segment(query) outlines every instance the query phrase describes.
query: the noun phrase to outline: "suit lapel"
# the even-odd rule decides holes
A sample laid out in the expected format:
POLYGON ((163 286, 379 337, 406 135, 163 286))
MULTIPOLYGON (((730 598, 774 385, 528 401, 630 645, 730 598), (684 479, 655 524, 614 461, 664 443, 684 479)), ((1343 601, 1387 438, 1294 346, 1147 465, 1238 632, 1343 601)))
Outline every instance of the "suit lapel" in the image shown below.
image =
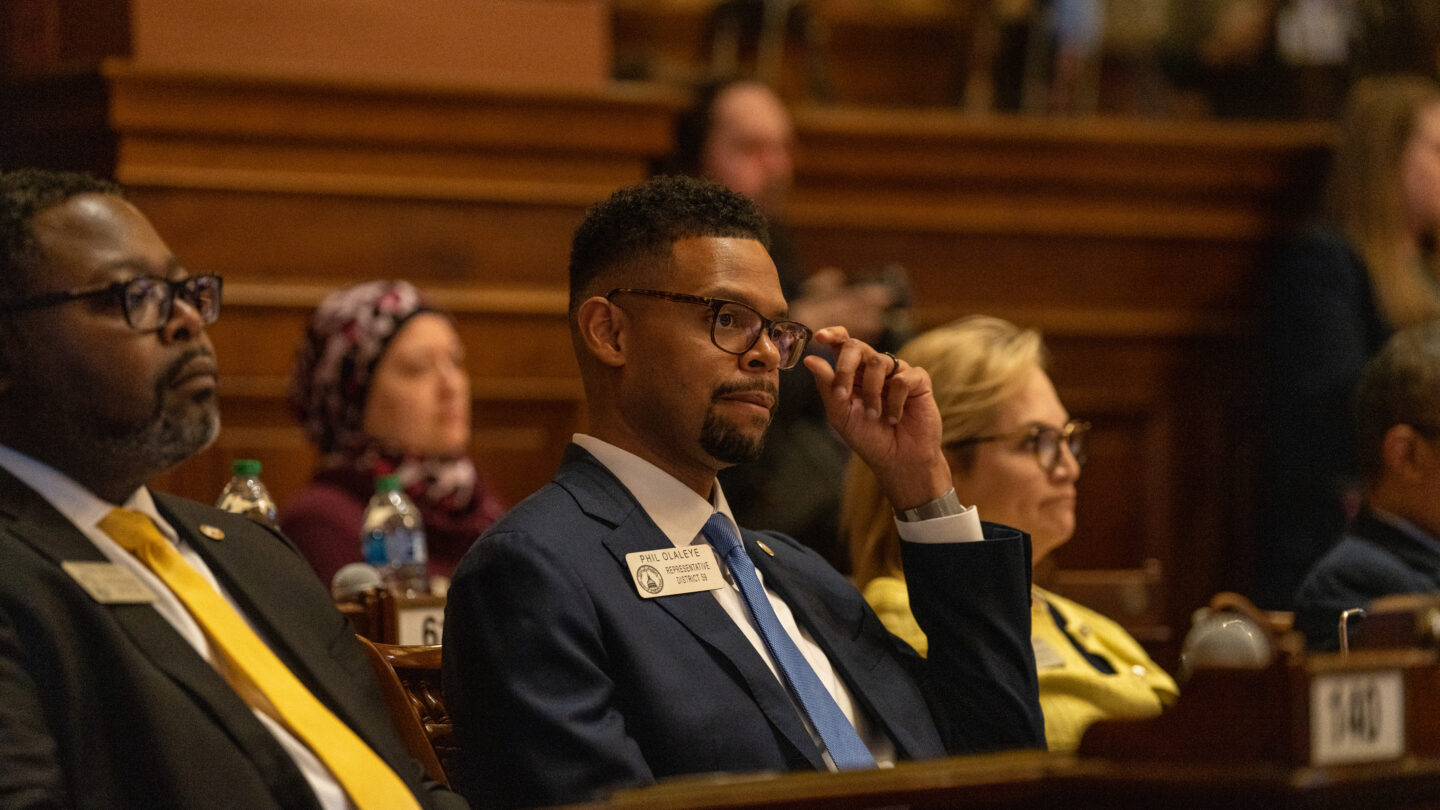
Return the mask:
MULTIPOLYGON (((149 604, 96 605, 109 613, 138 651, 185 693, 257 763, 257 768, 272 785, 289 784, 288 790, 276 794, 294 793, 295 779, 303 779, 270 733, 257 721, 249 707, 207 661, 149 604)), ((14 519, 5 530, 59 567, 65 561, 106 562, 106 558, 85 535, 38 494, 0 468, 0 514, 14 519)), ((77 599, 92 599, 77 587, 77 599)))
POLYGON ((11 520, 8 529, 15 537, 58 565, 65 561, 105 562, 107 558, 85 536, 38 494, 5 470, 0 467, 0 515, 11 520))
POLYGON ((217 540, 201 529, 207 519, 214 520, 212 515, 199 516, 186 501, 156 493, 155 500, 158 508, 179 534, 202 558, 251 626, 274 650, 277 640, 287 649, 305 649, 301 639, 289 638, 293 622, 287 621, 283 611, 284 599, 262 598, 274 588, 273 578, 266 578, 271 568, 263 563, 267 558, 255 544, 236 537, 234 532, 217 540))
MULTIPOLYGON (((790 695, 748 639, 710 593, 700 592, 647 600, 683 625, 699 642, 717 652, 728 663, 734 676, 745 686, 769 720, 816 769, 825 769, 824 762, 790 695)), ((589 516, 614 528, 602 541, 616 561, 618 574, 624 579, 624 587, 634 591, 625 559, 627 554, 669 547, 670 542, 624 487, 607 469, 581 448, 571 446, 555 482, 568 490, 589 516)))
MULTIPOLYGON (((323 691, 323 684, 334 682, 333 673, 323 672, 329 660, 326 649, 315 649, 315 640, 286 608, 293 602, 276 591, 274 566, 267 564, 274 559, 256 541, 243 539, 232 529, 225 539, 215 540, 199 528, 217 517, 206 508, 200 513, 192 502, 156 493, 155 502, 170 523, 203 559, 242 613, 250 626, 282 661, 316 696, 332 708, 340 705, 335 696, 323 691)), ((247 532, 266 532, 263 528, 247 525, 243 525, 247 532)))
POLYGON ((835 607, 825 603, 817 591, 803 585, 790 557, 794 552, 788 546, 778 543, 768 544, 775 556, 758 551, 752 532, 741 531, 745 549, 763 575, 766 586, 776 591, 788 604, 797 621, 819 645, 869 719, 881 728, 894 743, 902 756, 914 757, 940 748, 940 739, 921 739, 915 736, 915 724, 890 722, 900 714, 887 698, 896 686, 876 678, 875 665, 885 652, 881 647, 855 643, 854 638, 863 625, 862 616, 855 616, 849 630, 835 619, 835 607))

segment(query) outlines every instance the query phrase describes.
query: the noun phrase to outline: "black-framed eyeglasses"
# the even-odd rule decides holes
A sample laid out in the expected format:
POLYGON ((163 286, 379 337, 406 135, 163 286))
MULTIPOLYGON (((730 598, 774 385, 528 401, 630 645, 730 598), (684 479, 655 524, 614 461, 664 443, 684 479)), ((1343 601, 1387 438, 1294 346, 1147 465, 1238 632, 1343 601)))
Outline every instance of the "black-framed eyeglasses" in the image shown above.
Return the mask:
POLYGON ((53 292, 11 302, 0 303, 0 315, 54 306, 74 300, 107 296, 118 299, 128 325, 136 331, 152 331, 161 329, 172 317, 174 301, 177 296, 195 308, 204 324, 210 324, 217 320, 221 304, 223 277, 213 274, 191 276, 181 280, 172 280, 151 276, 141 276, 96 288, 53 292))
POLYGON ((730 354, 743 355, 754 347, 762 333, 766 334, 780 355, 779 369, 790 369, 798 363, 812 334, 808 327, 798 322, 785 320, 772 321, 750 306, 736 301, 655 290, 627 288, 617 288, 606 294, 607 301, 617 294, 626 293, 647 296, 675 302, 708 306, 712 311, 710 337, 716 347, 730 354))
POLYGON ((1090 423, 1082 420, 1070 420, 1061 429, 1051 426, 1033 425, 1010 432, 969 438, 950 443, 946 447, 954 448, 994 441, 1022 439, 1031 451, 1040 467, 1047 473, 1053 472, 1062 460, 1061 444, 1067 447, 1078 466, 1083 466, 1087 458, 1090 423))

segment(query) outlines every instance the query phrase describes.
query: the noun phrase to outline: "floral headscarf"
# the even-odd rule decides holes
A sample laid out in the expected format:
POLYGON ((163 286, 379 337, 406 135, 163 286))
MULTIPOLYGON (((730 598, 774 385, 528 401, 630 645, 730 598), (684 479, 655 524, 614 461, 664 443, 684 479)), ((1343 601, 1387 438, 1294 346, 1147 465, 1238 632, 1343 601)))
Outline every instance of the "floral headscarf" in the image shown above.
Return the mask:
POLYGON ((363 431, 364 413, 373 374, 389 343, 412 316, 432 311, 414 286, 404 281, 373 281, 332 293, 323 300, 308 324, 305 341, 296 355, 289 403, 307 436, 321 453, 319 480, 328 480, 367 497, 377 476, 397 472, 408 495, 420 506, 428 529, 438 523, 479 521, 486 525, 498 518, 503 509, 478 476, 472 461, 463 454, 451 457, 426 457, 382 445, 363 431))
POLYGON ((305 341, 296 357, 289 402, 308 437, 325 457, 336 453, 352 457, 363 451, 370 441, 363 431, 364 412, 371 378, 391 339, 412 316, 429 310, 415 286, 403 281, 373 281, 335 292, 325 297, 309 322, 305 341))

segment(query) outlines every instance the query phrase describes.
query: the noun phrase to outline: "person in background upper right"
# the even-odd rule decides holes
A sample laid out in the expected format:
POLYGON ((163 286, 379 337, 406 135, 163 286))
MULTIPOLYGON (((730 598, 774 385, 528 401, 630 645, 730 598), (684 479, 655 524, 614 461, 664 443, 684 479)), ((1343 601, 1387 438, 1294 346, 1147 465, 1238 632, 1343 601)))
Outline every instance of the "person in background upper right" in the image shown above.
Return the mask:
POLYGON ((1399 331, 1367 366, 1358 387, 1355 420, 1360 465, 1366 487, 1363 507, 1340 541, 1307 575, 1297 595, 1295 627, 1305 634, 1308 648, 1326 650, 1338 647, 1340 613, 1350 608, 1366 608, 1374 600, 1385 595, 1440 592, 1440 322, 1399 331))
POLYGON ((1266 284, 1264 313, 1270 398, 1270 454, 1261 544, 1257 552, 1256 603, 1271 609, 1287 609, 1302 576, 1337 539, 1347 519, 1359 508, 1349 402, 1363 367, 1394 330, 1440 317, 1440 273, 1435 240, 1440 217, 1440 86, 1426 78, 1395 75, 1363 79, 1354 86, 1339 128, 1323 217, 1309 225, 1282 249, 1266 284))

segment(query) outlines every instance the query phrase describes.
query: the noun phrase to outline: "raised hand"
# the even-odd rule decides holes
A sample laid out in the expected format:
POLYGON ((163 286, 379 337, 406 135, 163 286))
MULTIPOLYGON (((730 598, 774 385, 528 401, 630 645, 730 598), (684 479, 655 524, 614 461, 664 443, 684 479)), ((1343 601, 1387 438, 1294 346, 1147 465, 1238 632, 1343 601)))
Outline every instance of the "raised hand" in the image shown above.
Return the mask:
POLYGON ((846 443, 873 471, 884 493, 896 509, 908 509, 935 499, 951 488, 949 469, 940 447, 941 421, 927 373, 849 336, 845 327, 827 327, 816 332, 812 340, 830 347, 836 356, 833 367, 824 358, 812 355, 805 358, 806 367, 812 372, 827 412, 827 419, 846 443))

